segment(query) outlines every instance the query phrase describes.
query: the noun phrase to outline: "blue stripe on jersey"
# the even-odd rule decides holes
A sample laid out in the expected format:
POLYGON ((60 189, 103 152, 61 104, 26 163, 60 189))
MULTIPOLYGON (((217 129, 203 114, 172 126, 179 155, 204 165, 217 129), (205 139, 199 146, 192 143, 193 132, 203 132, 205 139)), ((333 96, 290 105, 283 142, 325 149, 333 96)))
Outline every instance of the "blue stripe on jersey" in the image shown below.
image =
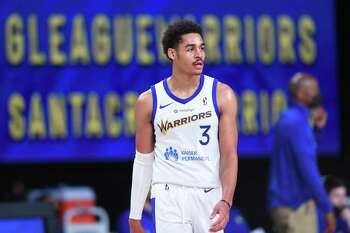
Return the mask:
POLYGON ((152 122, 154 125, 154 121, 157 108, 157 98, 156 94, 155 85, 151 86, 152 97, 153 101, 152 116, 152 122))
POLYGON ((192 96, 189 97, 185 99, 182 99, 174 95, 169 88, 167 83, 167 79, 164 79, 163 81, 163 85, 166 92, 169 97, 178 102, 182 104, 186 104, 187 103, 196 97, 200 92, 203 86, 204 82, 204 75, 202 74, 200 78, 200 83, 197 89, 192 96))
POLYGON ((155 198, 153 198, 151 199, 152 213, 152 219, 153 225, 152 223, 153 227, 152 232, 155 233, 156 233, 156 224, 155 220, 156 222, 155 209, 155 198))
POLYGON ((217 91, 217 83, 218 83, 217 79, 214 79, 213 83, 212 94, 212 98, 215 111, 218 118, 219 118, 219 110, 218 108, 216 95, 217 91))

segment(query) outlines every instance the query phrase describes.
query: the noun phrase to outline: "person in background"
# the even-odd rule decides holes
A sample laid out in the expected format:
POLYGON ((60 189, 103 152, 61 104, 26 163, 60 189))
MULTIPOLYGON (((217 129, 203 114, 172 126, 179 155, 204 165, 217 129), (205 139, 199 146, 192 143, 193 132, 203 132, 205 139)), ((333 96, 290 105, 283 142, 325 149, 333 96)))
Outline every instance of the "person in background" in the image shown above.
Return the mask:
POLYGON ((1 200, 5 202, 9 202, 24 201, 28 190, 28 188, 24 182, 20 180, 15 180, 11 182, 9 187, 8 188, 4 187, 3 186, 4 190, 0 195, 1 200))
MULTIPOLYGON (((327 192, 330 200, 334 208, 334 212, 336 219, 336 228, 335 233, 350 233, 350 208, 347 204, 347 190, 346 183, 341 179, 334 176, 330 175, 325 177, 324 181, 324 185, 327 192)), ((326 228, 324 220, 322 217, 322 211, 318 208, 319 222, 319 232, 324 233, 326 228)))
POLYGON ((230 211, 230 221, 227 225, 224 231, 226 233, 248 233, 250 232, 250 228, 246 220, 238 208, 234 207, 232 207, 230 211))
POLYGON ((282 112, 273 132, 273 146, 270 164, 270 175, 268 191, 269 203, 274 231, 278 233, 287 233, 291 232, 304 233, 317 233, 317 221, 316 204, 320 207, 325 214, 325 219, 327 227, 327 233, 332 233, 335 228, 335 219, 330 201, 322 184, 319 170, 317 164, 317 141, 314 132, 314 128, 320 129, 325 126, 327 119, 327 114, 322 105, 321 96, 316 78, 309 74, 303 73, 297 73, 292 78, 289 85, 290 93, 293 100, 289 107, 282 112))
MULTIPOLYGON (((145 232, 146 233, 155 233, 154 231, 153 222, 152 211, 152 207, 150 199, 150 193, 149 193, 145 203, 145 205, 143 209, 141 223, 145 232)), ((129 208, 123 212, 118 216, 116 224, 116 232, 121 233, 129 233, 130 231, 128 222, 130 213, 130 209, 129 208)))

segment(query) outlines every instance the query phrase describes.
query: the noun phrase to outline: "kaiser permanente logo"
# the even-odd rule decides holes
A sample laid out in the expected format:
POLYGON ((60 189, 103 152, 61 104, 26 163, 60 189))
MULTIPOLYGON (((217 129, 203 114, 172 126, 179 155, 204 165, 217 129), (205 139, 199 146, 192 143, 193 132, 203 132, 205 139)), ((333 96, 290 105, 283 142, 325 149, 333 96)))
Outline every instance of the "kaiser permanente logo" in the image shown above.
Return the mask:
POLYGON ((166 160, 175 161, 181 160, 182 161, 210 161, 209 156, 200 156, 197 151, 187 150, 180 151, 182 156, 179 159, 179 155, 178 152, 175 148, 171 147, 167 147, 165 152, 164 155, 164 156, 166 160))
POLYGON ((161 124, 157 123, 157 125, 162 133, 165 134, 171 129, 175 128, 179 126, 185 125, 195 121, 204 119, 209 118, 212 116, 212 111, 205 111, 207 112, 203 112, 178 119, 169 122, 168 120, 165 121, 161 120, 160 123, 161 124))
POLYGON ((165 151, 164 155, 166 159, 166 160, 177 161, 178 161, 178 155, 177 150, 172 148, 173 147, 168 147, 170 148, 166 148, 166 153, 165 151))

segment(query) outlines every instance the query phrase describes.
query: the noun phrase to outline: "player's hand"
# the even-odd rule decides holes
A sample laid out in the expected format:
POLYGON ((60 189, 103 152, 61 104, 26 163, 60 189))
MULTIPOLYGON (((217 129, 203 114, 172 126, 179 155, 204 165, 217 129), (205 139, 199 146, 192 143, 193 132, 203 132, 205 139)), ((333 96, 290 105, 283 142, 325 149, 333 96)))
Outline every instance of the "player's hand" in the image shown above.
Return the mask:
POLYGON ((223 201, 219 201, 215 206, 210 216, 210 219, 213 219, 214 221, 209 229, 210 232, 216 232, 224 229, 226 226, 229 220, 229 213, 230 209, 228 205, 224 202, 223 201))
POLYGON ((140 220, 130 219, 129 218, 130 233, 145 233, 145 230, 143 228, 140 220))
POLYGON ((336 221, 335 217, 333 213, 330 213, 326 215, 326 223, 327 227, 326 229, 326 233, 333 233, 335 231, 336 227, 336 221))
POLYGON ((315 126, 320 129, 325 127, 327 121, 328 115, 324 108, 321 106, 319 107, 315 107, 317 108, 312 109, 312 116, 315 126))

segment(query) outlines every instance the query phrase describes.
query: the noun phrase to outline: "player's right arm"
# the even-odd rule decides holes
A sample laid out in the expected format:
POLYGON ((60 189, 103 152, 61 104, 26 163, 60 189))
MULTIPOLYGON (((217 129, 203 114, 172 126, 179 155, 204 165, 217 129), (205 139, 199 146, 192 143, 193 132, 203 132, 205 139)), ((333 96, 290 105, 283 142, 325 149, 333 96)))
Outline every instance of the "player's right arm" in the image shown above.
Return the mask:
POLYGON ((142 93, 138 98, 136 104, 135 114, 136 126, 136 150, 142 153, 148 153, 153 152, 154 148, 153 133, 152 116, 152 112, 153 104, 152 94, 150 90, 142 93))
POLYGON ((141 217, 146 198, 150 188, 152 175, 152 170, 154 158, 153 150, 154 150, 152 115, 152 109, 153 107, 151 90, 149 90, 141 94, 138 98, 135 111, 136 129, 136 152, 133 169, 133 176, 131 194, 131 203, 129 220, 130 230, 131 233, 144 233, 141 223, 141 217))

